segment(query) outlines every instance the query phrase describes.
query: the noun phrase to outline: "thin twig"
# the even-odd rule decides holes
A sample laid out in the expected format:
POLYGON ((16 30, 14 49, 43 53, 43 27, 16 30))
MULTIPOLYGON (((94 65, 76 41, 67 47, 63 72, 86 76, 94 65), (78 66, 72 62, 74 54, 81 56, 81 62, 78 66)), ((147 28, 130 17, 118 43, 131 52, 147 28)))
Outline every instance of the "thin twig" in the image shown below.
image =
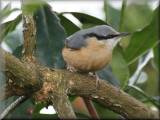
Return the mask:
POLYGON ((6 108, 0 115, 0 120, 4 118, 8 115, 10 111, 14 109, 20 104, 26 100, 26 97, 25 96, 21 96, 17 99, 6 108))
POLYGON ((84 102, 87 108, 89 113, 91 114, 89 115, 93 118, 91 119, 99 119, 99 117, 94 106, 92 101, 88 98, 83 97, 84 102))

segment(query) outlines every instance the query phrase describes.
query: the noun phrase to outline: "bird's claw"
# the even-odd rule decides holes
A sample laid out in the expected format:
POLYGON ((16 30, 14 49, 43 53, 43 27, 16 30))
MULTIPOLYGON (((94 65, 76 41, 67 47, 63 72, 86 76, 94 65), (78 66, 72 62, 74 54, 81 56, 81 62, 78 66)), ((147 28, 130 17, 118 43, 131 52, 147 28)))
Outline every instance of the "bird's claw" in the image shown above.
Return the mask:
POLYGON ((99 76, 95 73, 91 72, 89 72, 89 76, 96 78, 96 88, 99 89, 100 87, 100 80, 99 76))
POLYGON ((73 67, 69 65, 67 65, 67 70, 71 72, 77 72, 77 70, 73 67))

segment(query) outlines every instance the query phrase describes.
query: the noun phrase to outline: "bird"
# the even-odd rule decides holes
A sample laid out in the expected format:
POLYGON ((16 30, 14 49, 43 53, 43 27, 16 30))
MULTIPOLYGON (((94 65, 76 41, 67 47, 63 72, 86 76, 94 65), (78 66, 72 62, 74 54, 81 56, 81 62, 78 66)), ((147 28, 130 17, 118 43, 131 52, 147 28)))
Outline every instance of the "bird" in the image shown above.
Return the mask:
POLYGON ((116 31, 115 29, 108 25, 100 25, 89 28, 80 30, 81 31, 76 32, 70 36, 65 39, 65 46, 62 50, 62 55, 64 59, 64 60, 67 64, 69 70, 72 71, 76 71, 88 73, 91 72, 95 72, 95 71, 103 69, 107 64, 109 64, 112 59, 112 54, 113 50, 119 41, 120 41, 121 37, 129 35, 130 34, 126 32, 122 32, 122 33, 116 31))
MULTIPOLYGON (((108 25, 100 25, 96 26, 78 31, 73 34, 65 39, 64 46, 64 48, 62 50, 62 55, 67 65, 67 69, 72 72, 91 73, 95 73, 91 75, 96 77, 96 87, 98 90, 99 86, 99 80, 100 80, 96 72, 97 71, 102 69, 111 62, 112 58, 112 54, 113 50, 118 43, 120 41, 121 37, 129 35, 129 33, 125 32, 121 32, 121 33, 115 30, 115 29, 108 25)), ((99 119, 99 117, 93 105, 92 101, 88 98, 83 98, 83 100, 86 105, 91 107, 87 107, 90 114, 94 118, 99 119)))

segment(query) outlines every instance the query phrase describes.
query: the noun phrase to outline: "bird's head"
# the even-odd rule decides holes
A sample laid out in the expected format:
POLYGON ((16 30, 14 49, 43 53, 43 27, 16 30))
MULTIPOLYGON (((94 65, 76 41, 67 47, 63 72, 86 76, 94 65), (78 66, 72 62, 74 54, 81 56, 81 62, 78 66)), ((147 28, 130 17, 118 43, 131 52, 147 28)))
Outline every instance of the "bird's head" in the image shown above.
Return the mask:
POLYGON ((86 29, 81 30, 68 37, 65 42, 65 45, 70 48, 76 49, 80 49, 81 47, 86 46, 87 42, 85 41, 93 37, 98 41, 100 41, 104 42, 108 44, 113 48, 115 47, 122 37, 129 35, 129 33, 125 32, 118 32, 110 26, 106 25, 100 25, 86 29))
POLYGON ((118 32, 110 26, 106 25, 101 25, 91 28, 88 29, 88 33, 87 31, 86 34, 84 36, 89 38, 92 37, 97 37, 95 38, 99 41, 102 41, 106 43, 111 45, 112 48, 114 48, 121 39, 122 37, 130 35, 130 33, 126 32, 118 32))

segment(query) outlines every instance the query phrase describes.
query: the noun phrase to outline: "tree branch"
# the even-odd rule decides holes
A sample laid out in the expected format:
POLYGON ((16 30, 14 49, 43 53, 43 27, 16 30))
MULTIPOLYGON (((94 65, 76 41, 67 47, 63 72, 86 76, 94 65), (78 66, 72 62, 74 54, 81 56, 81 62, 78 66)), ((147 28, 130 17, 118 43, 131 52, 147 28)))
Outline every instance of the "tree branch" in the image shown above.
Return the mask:
POLYGON ((31 12, 29 12, 29 13, 24 10, 23 9, 26 6, 24 5, 31 4, 31 1, 22 0, 22 8, 23 15, 22 13, 23 21, 23 29, 24 45, 23 47, 24 51, 24 58, 26 59, 30 59, 33 63, 34 59, 33 58, 35 50, 36 42, 36 24, 33 17, 33 13, 31 12))
MULTIPOLYGON (((36 69, 38 70, 40 75, 41 75, 41 79, 43 79, 43 85, 40 90, 39 90, 32 96, 34 97, 36 101, 53 102, 52 96, 62 96, 61 91, 62 87, 66 94, 74 95, 78 95, 84 97, 90 97, 110 109, 118 113, 127 118, 157 118, 158 114, 153 113, 152 111, 141 102, 119 89, 115 87, 103 80, 100 80, 99 85, 100 85, 100 89, 96 89, 96 81, 94 78, 87 75, 84 75, 76 73, 72 73, 68 71, 64 70, 54 69, 50 69, 46 67, 40 66, 39 65, 36 69)), ((37 74, 34 74, 34 70, 32 70, 28 68, 28 64, 23 63, 19 60, 10 54, 5 52, 6 68, 14 77, 19 79, 11 79, 13 80, 12 87, 10 90, 14 90, 15 94, 22 95, 24 95, 25 91, 27 90, 25 86, 32 85, 29 87, 33 87, 33 88, 37 86, 37 84, 30 84, 32 83, 36 83, 37 74), (21 86, 21 91, 17 87, 18 86, 21 86), (18 85, 16 87, 14 85, 14 84, 18 85), (15 66, 17 67, 12 67, 15 66)), ((57 113, 62 114, 62 110, 57 113)), ((63 106, 61 106, 62 108, 60 109, 64 110, 63 106)))
MULTIPOLYGON (((24 10, 23 13, 23 19, 24 23, 23 25, 24 29, 23 33, 24 37, 24 53, 23 60, 27 62, 27 63, 32 62, 32 63, 36 63, 36 58, 35 60, 34 54, 36 42, 36 31, 35 22, 32 14, 31 13, 27 14, 26 15, 24 10)), ((73 110, 69 100, 68 101, 68 97, 65 92, 64 90, 63 92, 63 86, 59 87, 57 87, 57 91, 61 92, 58 94, 53 94, 49 96, 50 102, 52 102, 53 105, 55 109, 58 113, 58 116, 61 118, 76 118, 76 117, 73 110), (60 96, 55 96, 58 95, 60 96), (58 90, 59 89, 61 90, 58 90)), ((26 1, 22 1, 22 6, 24 6, 26 4, 31 4, 31 3, 26 1)), ((37 66, 37 64, 32 64, 33 66, 37 66)))
POLYGON ((8 86, 12 87, 10 88, 14 88, 14 87, 19 89, 19 91, 22 87, 22 89, 26 89, 26 91, 25 93, 30 93, 30 89, 31 91, 36 90, 41 87, 41 76, 37 73, 36 66, 31 65, 33 64, 23 63, 18 59, 13 56, 9 53, 5 52, 1 49, 0 48, 0 53, 3 52, 2 54, 4 55, 5 65, 4 69, 6 69, 2 71, 6 71, 6 74, 10 81, 8 81, 8 86), (21 78, 21 80, 18 79, 21 78))
POLYGON ((23 19, 24 23, 23 25, 24 31, 23 29, 24 41, 24 50, 25 48, 24 53, 24 55, 27 57, 32 57, 34 52, 35 46, 35 42, 36 42, 35 38, 36 34, 36 29, 33 17, 33 15, 23 15, 23 19))
POLYGON ((67 95, 65 94, 55 94, 53 93, 52 95, 48 96, 50 98, 55 110, 58 112, 58 116, 62 119, 76 119, 76 116, 72 108, 72 106, 69 100, 67 95))

